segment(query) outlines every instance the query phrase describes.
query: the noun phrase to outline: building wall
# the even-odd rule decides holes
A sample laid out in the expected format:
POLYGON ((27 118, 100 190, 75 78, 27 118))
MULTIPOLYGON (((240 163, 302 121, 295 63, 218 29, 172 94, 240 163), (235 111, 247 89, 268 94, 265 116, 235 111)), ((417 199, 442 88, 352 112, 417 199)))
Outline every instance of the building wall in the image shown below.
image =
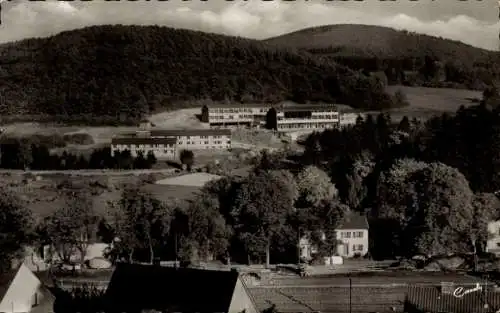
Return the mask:
POLYGON ((133 145, 135 144, 127 145, 123 145, 120 144, 116 145, 111 145, 111 150, 112 156, 115 151, 122 151, 129 150, 132 156, 136 158, 140 151, 142 151, 145 157, 151 151, 153 152, 156 158, 161 159, 175 159, 176 155, 176 149, 175 145, 166 145, 162 144, 148 145, 133 145))
POLYGON ((35 296, 41 287, 41 282, 25 265, 21 265, 15 277, 11 283, 0 304, 0 312, 25 313, 30 312, 36 298, 35 296))
POLYGON ((359 253, 362 257, 368 253, 369 246, 369 234, 367 229, 338 229, 337 232, 337 240, 340 242, 337 246, 337 251, 338 255, 346 257, 352 257, 359 253))
POLYGON ((200 150, 231 149, 231 137, 226 135, 220 135, 218 136, 181 136, 177 137, 177 150, 179 151, 183 149, 196 150, 200 150))
POLYGON ((488 223, 488 235, 489 235, 488 239, 486 243, 486 252, 494 253, 496 254, 500 254, 500 221, 496 221, 488 223))
POLYGON ((334 128, 338 127, 339 123, 339 113, 334 111, 312 111, 310 118, 285 118, 285 112, 280 110, 277 114, 277 124, 278 130, 291 131, 305 129, 323 129, 334 128))
POLYGON ((233 107, 232 108, 228 107, 229 108, 209 108, 209 123, 251 123, 253 122, 253 108, 233 107))
POLYGON ((240 313, 245 310, 245 313, 258 313, 253 301, 252 301, 251 297, 245 287, 240 277, 239 277, 237 281, 229 308, 228 313, 240 313))
POLYGON ((351 125, 355 125, 357 119, 360 114, 356 113, 342 113, 340 116, 340 126, 343 127, 349 126, 351 125))

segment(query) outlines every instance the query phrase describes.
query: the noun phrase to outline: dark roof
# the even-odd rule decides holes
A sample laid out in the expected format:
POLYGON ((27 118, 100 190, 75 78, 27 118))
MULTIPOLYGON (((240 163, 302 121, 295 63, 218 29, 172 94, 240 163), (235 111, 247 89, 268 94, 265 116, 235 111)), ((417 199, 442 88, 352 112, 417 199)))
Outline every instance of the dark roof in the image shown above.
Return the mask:
POLYGON ((150 130, 150 137, 166 137, 187 136, 210 136, 227 135, 231 135, 231 129, 185 129, 183 130, 150 130))
POLYGON ((252 104, 246 103, 219 103, 217 104, 211 105, 207 105, 208 108, 216 109, 217 108, 269 108, 274 106, 273 104, 263 103, 250 103, 252 104))
POLYGON ((176 143, 176 138, 172 138, 170 137, 166 138, 138 137, 115 137, 111 139, 111 144, 115 145, 118 144, 128 145, 129 144, 143 144, 147 145, 152 144, 160 144, 175 145, 176 143))
POLYGON ((336 110, 336 106, 333 104, 302 104, 286 103, 281 106, 281 110, 288 111, 307 111, 322 110, 326 109, 331 110, 336 110))
POLYGON ((17 273, 19 269, 19 268, 15 270, 11 270, 0 274, 0 303, 5 295, 5 294, 8 290, 17 273))
POLYGON ((106 296, 111 308, 117 312, 125 312, 140 311, 144 309, 166 310, 176 312, 228 312, 238 277, 238 273, 233 271, 222 271, 165 267, 157 265, 118 264, 113 274, 107 289, 106 296))
MULTIPOLYGON (((500 307, 500 294, 488 289, 482 292, 480 291, 469 293, 460 298, 455 297, 451 294, 443 294, 440 287, 414 286, 409 286, 405 303, 406 308, 405 312, 424 312, 439 313, 443 312, 458 313, 484 313, 497 311, 500 307), (489 305, 486 309, 484 305, 486 303, 489 305)), ((473 287, 474 286, 467 286, 466 289, 473 287)))
POLYGON ((369 229, 369 226, 367 221, 366 216, 356 212, 352 212, 346 216, 345 221, 336 229, 369 229))

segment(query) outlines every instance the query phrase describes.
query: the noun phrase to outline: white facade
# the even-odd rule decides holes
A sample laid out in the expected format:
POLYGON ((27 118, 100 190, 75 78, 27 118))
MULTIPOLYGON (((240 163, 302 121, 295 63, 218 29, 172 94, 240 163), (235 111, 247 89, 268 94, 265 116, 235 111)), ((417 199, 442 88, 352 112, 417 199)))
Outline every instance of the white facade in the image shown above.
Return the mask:
POLYGON ((211 126, 247 125, 250 126, 260 124, 259 120, 264 119, 266 115, 271 106, 248 106, 244 107, 236 106, 234 107, 210 107, 208 110, 208 116, 209 122, 211 126))
POLYGON ((339 113, 330 109, 329 111, 325 111, 311 112, 310 118, 285 118, 285 112, 281 111, 277 112, 277 126, 278 130, 285 131, 294 131, 306 129, 323 129, 336 128, 339 124, 339 113))
MULTIPOLYGON (((345 257, 349 258, 357 255, 364 256, 368 253, 368 229, 344 229, 340 230, 336 230, 337 244, 337 256, 345 257)), ((309 260, 313 258, 314 254, 318 253, 317 248, 312 244, 310 242, 308 238, 304 236, 300 239, 299 246, 301 259, 309 260)), ((325 240, 324 236, 322 240, 325 240)))
POLYGON ((497 255, 500 255, 500 221, 493 221, 488 223, 488 239, 486 243, 486 252, 493 253, 497 255))
POLYGON ((128 149, 131 153, 132 157, 137 157, 141 151, 145 158, 149 152, 153 152, 156 158, 161 159, 174 159, 176 156, 176 149, 175 140, 155 140, 151 138, 113 138, 111 145, 111 152, 113 156, 115 151, 123 152, 128 149))
POLYGON ((181 150, 226 150, 231 148, 231 132, 227 129, 215 130, 205 129, 191 130, 162 130, 138 131, 136 136, 122 137, 116 137, 112 139, 111 148, 112 152, 129 150, 132 156, 136 157, 141 150, 145 157, 149 151, 153 152, 157 159, 174 159, 178 157, 181 150))
POLYGON ((214 150, 227 149, 231 148, 231 135, 204 135, 194 136, 178 136, 176 144, 178 149, 199 150, 205 150, 210 149, 214 150))
POLYGON ((338 242, 337 247, 337 254, 340 256, 349 257, 353 257, 357 255, 361 256, 365 256, 368 252, 368 247, 369 243, 368 238, 368 229, 342 229, 337 231, 337 238, 338 242))
POLYGON ((339 123, 339 113, 334 105, 311 105, 283 104, 277 111, 277 125, 278 131, 287 131, 285 132, 304 130, 320 130, 334 128, 338 127, 339 123))
POLYGON ((17 272, 7 288, 8 288, 0 302, 0 312, 25 313, 31 312, 34 306, 35 306, 41 302, 43 295, 40 290, 42 285, 39 279, 25 266, 21 265, 17 271, 17 272))

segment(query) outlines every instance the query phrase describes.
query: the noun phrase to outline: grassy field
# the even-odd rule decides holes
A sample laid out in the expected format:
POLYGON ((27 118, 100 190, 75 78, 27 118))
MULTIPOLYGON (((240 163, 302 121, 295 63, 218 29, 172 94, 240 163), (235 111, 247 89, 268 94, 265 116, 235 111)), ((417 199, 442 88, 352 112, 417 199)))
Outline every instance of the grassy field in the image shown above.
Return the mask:
POLYGON ((452 113, 459 109, 460 106, 469 106, 477 104, 473 99, 481 99, 482 93, 478 91, 456 89, 438 88, 412 87, 404 86, 389 86, 387 89, 389 93, 394 93, 400 89, 406 96, 410 106, 389 111, 394 120, 399 120, 405 115, 411 118, 415 117, 421 119, 427 119, 433 116, 448 112, 452 113))
MULTIPOLYGON (((2 184, 7 190, 11 191, 20 197, 31 211, 38 217, 42 217, 46 216, 62 206, 66 205, 66 201, 64 196, 68 189, 69 184, 77 189, 82 188, 90 190, 95 209, 99 213, 105 215, 107 212, 107 201, 118 200, 123 190, 128 186, 132 186, 137 184, 145 186, 151 185, 151 181, 159 180, 167 176, 164 174, 150 174, 136 175, 132 174, 112 175, 99 175, 93 176, 89 175, 81 176, 62 174, 38 175, 36 179, 26 179, 24 174, 2 173, 0 177, 2 184)), ((170 191, 169 196, 176 196, 176 191, 170 191)))

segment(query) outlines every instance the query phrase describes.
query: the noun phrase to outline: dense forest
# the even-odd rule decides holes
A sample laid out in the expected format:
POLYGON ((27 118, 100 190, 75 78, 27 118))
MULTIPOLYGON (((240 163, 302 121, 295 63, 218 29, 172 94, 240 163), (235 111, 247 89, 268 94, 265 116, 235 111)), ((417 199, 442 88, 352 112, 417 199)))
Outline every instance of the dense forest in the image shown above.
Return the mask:
POLYGON ((381 109, 400 105, 385 92, 379 79, 354 72, 329 60, 314 57, 306 53, 272 47, 260 41, 193 31, 154 26, 95 26, 61 33, 52 37, 40 39, 30 39, 0 46, 0 115, 33 115, 29 118, 56 117, 60 120, 91 121, 106 121, 135 122, 142 116, 158 110, 175 108, 187 101, 210 99, 216 101, 257 102, 275 102, 285 100, 304 101, 336 101, 364 109, 381 109))
POLYGON ((498 53, 474 47, 457 41, 383 27, 363 25, 330 25, 310 28, 266 40, 270 44, 285 48, 293 48, 329 58, 354 70, 362 70, 366 73, 373 72, 385 72, 388 84, 403 84, 413 86, 483 89, 499 78, 500 74, 498 53))

